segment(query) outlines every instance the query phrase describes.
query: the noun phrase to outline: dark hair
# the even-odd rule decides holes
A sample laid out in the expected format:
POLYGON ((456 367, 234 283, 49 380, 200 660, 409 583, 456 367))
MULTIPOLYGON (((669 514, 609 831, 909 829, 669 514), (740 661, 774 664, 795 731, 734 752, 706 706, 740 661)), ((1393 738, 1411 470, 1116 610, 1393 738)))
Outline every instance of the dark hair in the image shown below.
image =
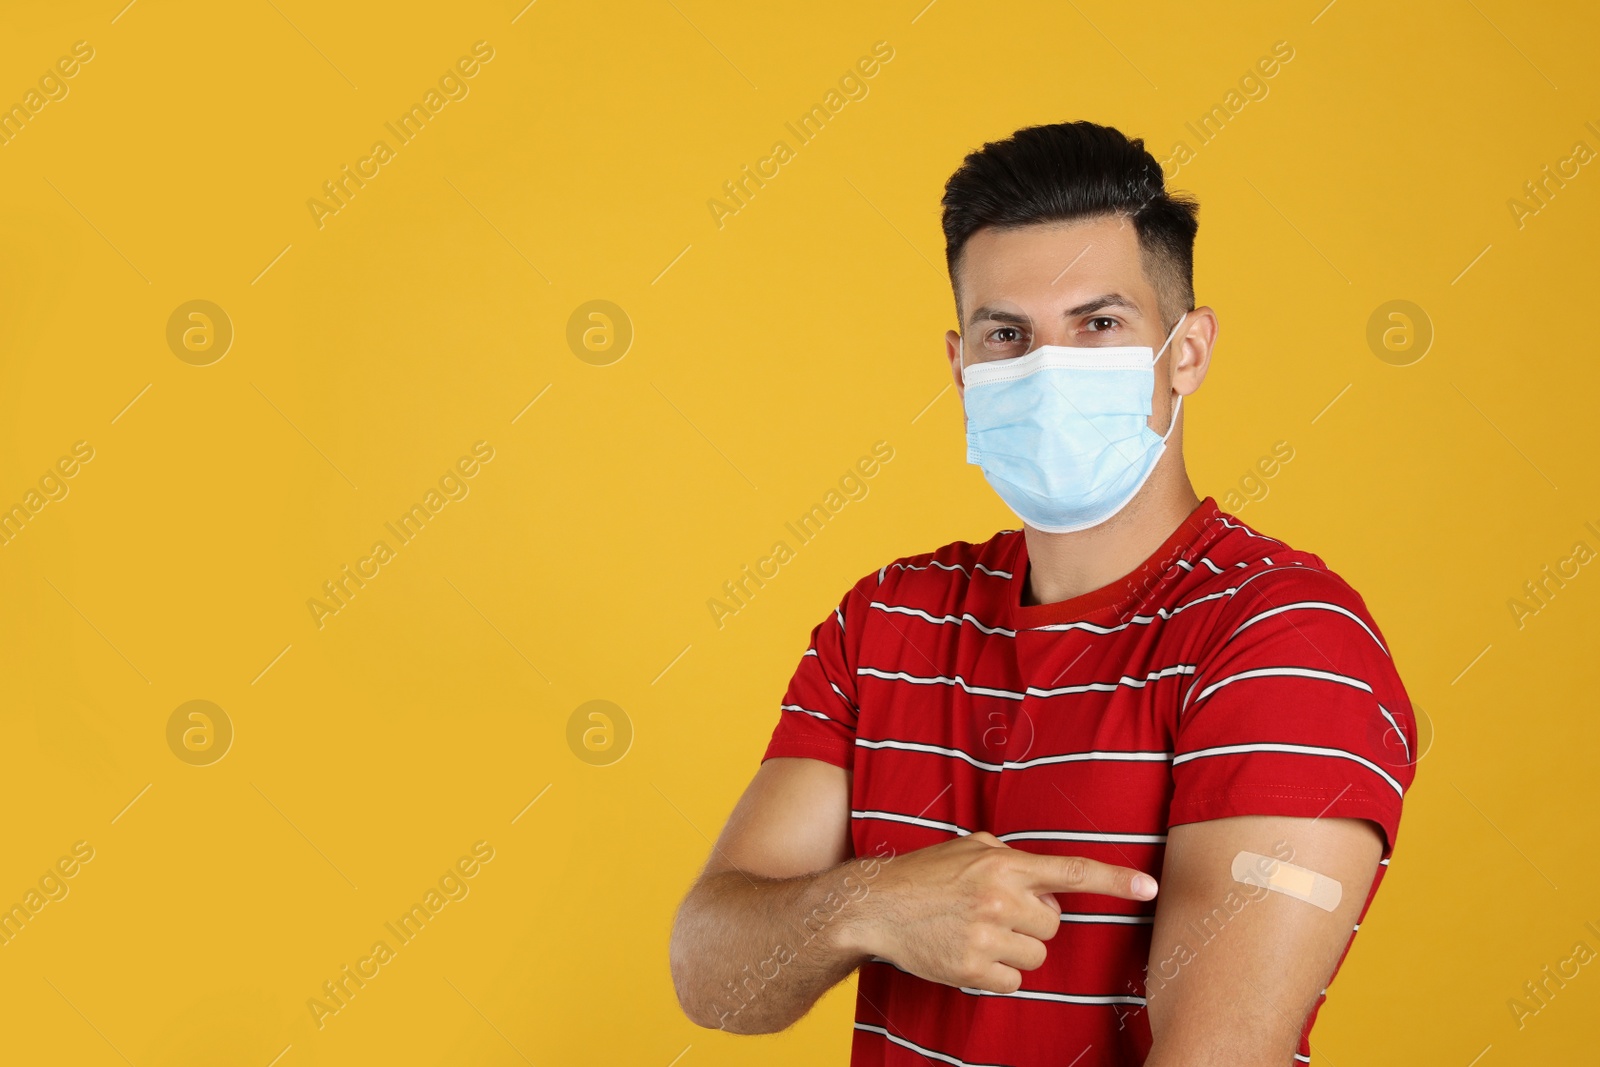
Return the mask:
POLYGON ((1031 224, 1124 214, 1132 219, 1141 250, 1141 263, 1154 284, 1166 328, 1193 305, 1193 245, 1198 226, 1198 201, 1188 194, 1167 192, 1160 164, 1144 149, 1142 138, 1130 139, 1114 128, 1081 121, 1024 127, 1005 140, 985 144, 982 149, 968 154, 946 185, 942 201, 947 265, 954 288, 959 260, 967 240, 982 227, 1015 228, 1031 224))

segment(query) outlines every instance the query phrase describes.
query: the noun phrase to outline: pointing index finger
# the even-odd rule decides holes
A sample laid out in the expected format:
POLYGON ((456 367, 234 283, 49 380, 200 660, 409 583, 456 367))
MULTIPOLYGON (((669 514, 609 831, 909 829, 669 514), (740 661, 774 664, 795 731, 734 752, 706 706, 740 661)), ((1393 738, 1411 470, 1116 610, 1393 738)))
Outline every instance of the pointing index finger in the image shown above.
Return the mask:
POLYGON ((1137 900, 1150 900, 1157 894, 1158 885, 1151 876, 1131 868, 1113 865, 1079 856, 1060 856, 1032 854, 1027 861, 1030 886, 1034 891, 1095 893, 1137 900))

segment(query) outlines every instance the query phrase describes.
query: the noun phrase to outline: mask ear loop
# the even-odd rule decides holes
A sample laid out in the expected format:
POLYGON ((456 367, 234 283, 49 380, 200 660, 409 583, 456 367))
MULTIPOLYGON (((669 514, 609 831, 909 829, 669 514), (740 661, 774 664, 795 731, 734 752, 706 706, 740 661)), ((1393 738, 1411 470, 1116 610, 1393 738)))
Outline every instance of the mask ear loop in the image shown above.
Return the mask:
MULTIPOLYGON (((1160 350, 1152 360, 1152 368, 1156 365, 1186 319, 1189 312, 1185 310, 1160 350)), ((1176 425, 1176 420, 1181 409, 1183 395, 1179 394, 1173 407, 1168 429, 1160 438, 1164 445, 1176 425)))

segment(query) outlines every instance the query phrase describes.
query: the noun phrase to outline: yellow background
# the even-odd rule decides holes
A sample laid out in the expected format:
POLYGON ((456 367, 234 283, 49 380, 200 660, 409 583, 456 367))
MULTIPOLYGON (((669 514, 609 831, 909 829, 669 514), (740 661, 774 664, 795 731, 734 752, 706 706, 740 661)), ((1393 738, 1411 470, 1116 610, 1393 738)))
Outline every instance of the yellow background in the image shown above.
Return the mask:
POLYGON ((815 3, 783 9, 717 0, 369 5, 106 2, 8 5, 0 41, 0 104, 19 100, 81 39, 95 54, 0 152, 1 505, 18 503, 80 439, 95 455, 0 553, 4 837, 0 904, 18 901, 80 839, 95 855, 0 953, 5 1062, 185 1064, 844 1064, 855 992, 847 981, 789 1034, 751 1040, 696 1029, 676 1009, 665 954, 671 914, 760 755, 809 632, 857 577, 895 558, 1016 524, 965 457, 941 336, 953 318, 938 220, 942 185, 966 152, 1025 125, 1089 117, 1143 137, 1160 159, 1181 139, 1197 150, 1171 182, 1202 200, 1196 290, 1223 321, 1211 376, 1185 410, 1193 481, 1221 502, 1281 440, 1295 450, 1240 517, 1325 559, 1364 595, 1437 739, 1421 763, 1392 868, 1313 1033, 1318 1056, 1332 1064, 1542 1064, 1592 1058, 1600 963, 1584 967, 1519 1029, 1506 1003, 1600 926, 1594 793, 1597 567, 1586 566, 1520 628, 1507 602, 1582 542, 1600 551, 1592 310, 1600 175, 1590 163, 1520 226, 1507 202, 1583 143, 1600 150, 1595 15, 1584 5, 1473 3, 815 3), (895 458, 737 614, 716 627, 706 605, 881 439, 895 458), (320 1030, 307 1005, 480 840, 494 860, 320 1030), (495 456, 339 613, 316 625, 307 605, 480 440, 495 456), (481 39, 494 59, 320 229, 307 205, 481 39), (218 704, 236 733, 224 759, 192 767, 167 747, 167 720, 190 699, 218 704), (236 333, 222 360, 194 367, 167 347, 168 317, 197 298, 220 305, 236 333), (1391 299, 1418 304, 1435 334, 1424 358, 1397 366, 1368 347, 1368 318, 1391 299), (594 366, 567 344, 568 318, 591 299, 618 304, 635 333, 622 359, 594 366), (621 761, 595 767, 568 745, 573 710, 597 698, 622 708, 634 739, 621 761), (881 40, 894 54, 809 145, 785 131, 881 40), (1294 55, 1207 145, 1187 130, 1281 41, 1294 55), (720 228, 707 203, 781 138, 795 157, 720 228))

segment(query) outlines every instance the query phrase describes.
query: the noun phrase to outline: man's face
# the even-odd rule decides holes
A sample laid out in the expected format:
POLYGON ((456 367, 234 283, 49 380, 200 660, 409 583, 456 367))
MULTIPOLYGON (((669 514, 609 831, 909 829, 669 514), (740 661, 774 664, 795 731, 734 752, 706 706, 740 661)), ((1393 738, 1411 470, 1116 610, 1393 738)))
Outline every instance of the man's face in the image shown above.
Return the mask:
MULTIPOLYGON (((977 231, 966 243, 959 266, 959 303, 964 319, 960 332, 947 332, 948 355, 959 391, 964 399, 961 365, 1022 356, 1043 345, 1082 347, 1133 345, 1159 350, 1173 324, 1161 321, 1155 286, 1144 270, 1136 230, 1125 217, 1112 216, 1071 222, 1038 224, 1004 231, 988 228, 977 231)), ((1173 388, 1185 396, 1200 385, 1215 330, 1215 318, 1207 307, 1191 313, 1155 367, 1155 388, 1149 425, 1160 434, 1169 425, 1173 388)))

